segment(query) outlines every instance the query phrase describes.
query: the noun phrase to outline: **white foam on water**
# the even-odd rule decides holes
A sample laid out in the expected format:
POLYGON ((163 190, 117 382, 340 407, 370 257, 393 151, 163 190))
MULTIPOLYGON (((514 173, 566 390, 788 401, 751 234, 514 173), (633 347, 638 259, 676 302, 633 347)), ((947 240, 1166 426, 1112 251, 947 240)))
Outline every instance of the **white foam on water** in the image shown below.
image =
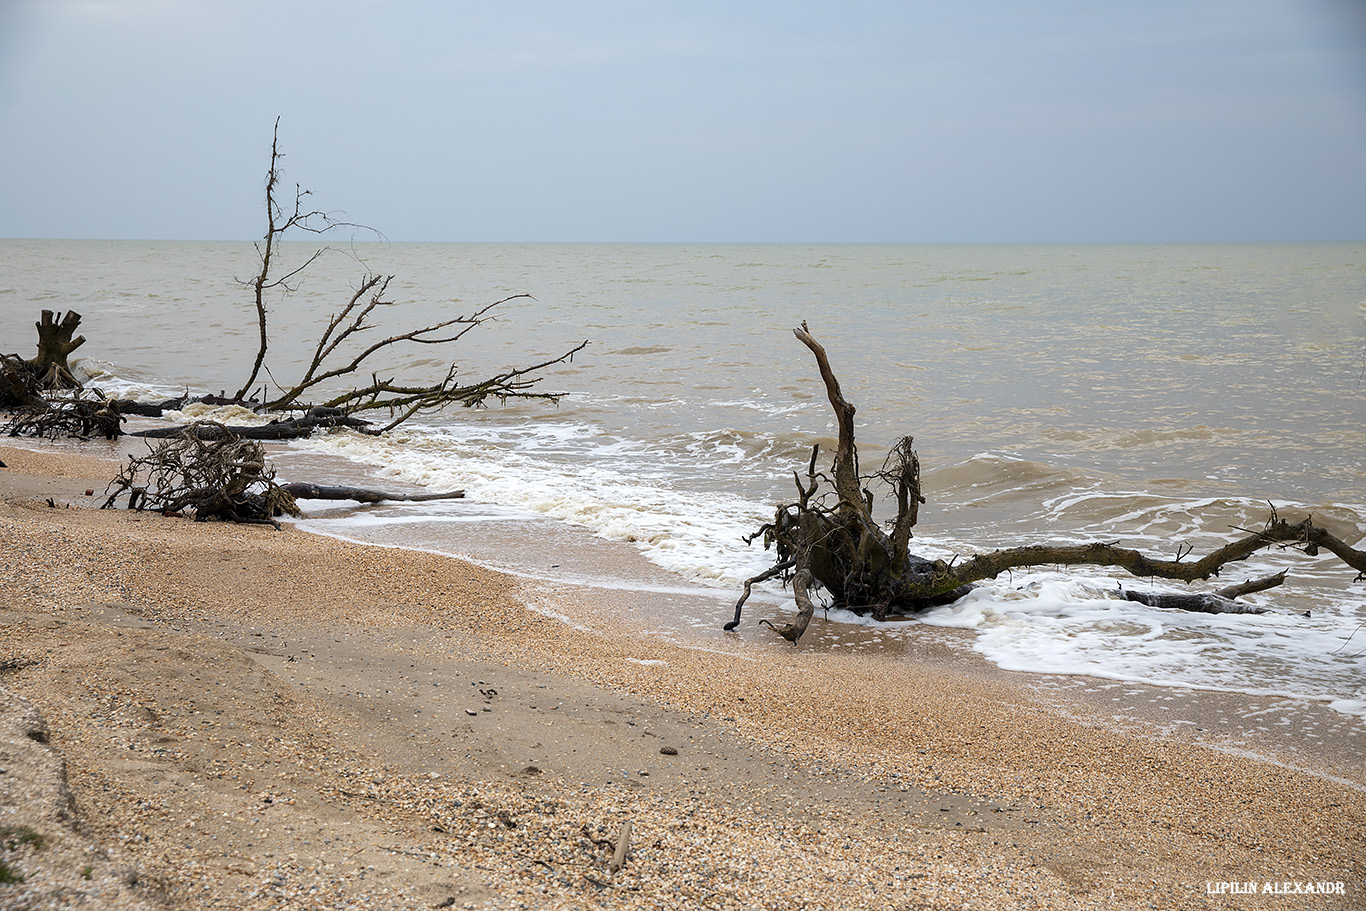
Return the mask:
POLYGON ((378 467, 381 475, 433 489, 464 488, 469 500, 514 507, 583 527, 606 539, 634 544, 650 561, 689 580, 713 584, 736 585, 767 566, 761 547, 747 548, 741 539, 767 520, 768 509, 742 497, 718 491, 686 489, 674 483, 665 461, 638 443, 598 436, 584 426, 539 424, 505 428, 484 426, 476 434, 445 431, 373 437, 339 432, 307 443, 308 449, 339 455, 378 467))
POLYGON ((189 423, 197 421, 210 421, 225 425, 244 426, 262 426, 271 422, 272 416, 259 414, 240 405, 211 405, 200 402, 190 402, 178 410, 165 410, 162 415, 162 419, 175 423, 189 423))
POLYGON ((159 402, 185 395, 185 388, 130 377, 127 371, 109 362, 90 357, 85 357, 71 361, 72 373, 88 387, 97 388, 109 398, 148 402, 159 402))
MULTIPOLYGON (((1341 574, 1272 552, 1241 564, 1236 578, 1260 577, 1290 566, 1299 597, 1313 599, 1312 616, 1277 608, 1276 594, 1252 596, 1252 602, 1272 609, 1264 615, 1213 615, 1159 609, 1118 598, 1118 587, 1180 589, 1179 583, 1158 583, 1082 567, 1061 573, 1028 569, 983 585, 957 603, 928 612, 921 620, 928 625, 974 630, 976 650, 1003 668, 1051 674, 1079 674, 1148 684, 1276 695, 1316 701, 1364 719, 1363 657, 1341 647, 1361 621, 1361 607, 1341 574)), ((687 580, 674 591, 700 594, 685 583, 699 583, 721 598, 731 598, 745 580, 771 565, 772 554, 740 540, 770 518, 772 506, 699 484, 697 478, 681 474, 674 454, 601 433, 589 424, 571 422, 426 428, 378 438, 341 432, 300 445, 374 465, 382 475, 435 489, 464 488, 483 514, 495 503, 504 517, 553 518, 586 528, 606 539, 631 543, 649 560, 687 580)), ((1092 540, 1119 527, 1126 545, 1160 554, 1176 541, 1192 540, 1203 554, 1235 533, 1228 526, 1255 523, 1267 505, 1251 499, 1203 497, 1188 499, 1097 489, 1093 478, 1077 478, 1074 488, 1040 501, 1044 527, 1067 526, 1066 534, 1044 531, 1040 540, 1092 540)), ((470 510, 469 500, 459 506, 415 508, 413 516, 349 517, 327 527, 362 535, 367 526, 491 520, 453 517, 447 509, 470 510)), ((562 570, 556 575, 512 569, 532 579, 623 589, 639 583, 562 570)), ((930 558, 950 559, 971 550, 944 539, 916 537, 916 551, 930 558)), ((882 627, 888 636, 910 634, 916 624, 885 625, 840 609, 827 615, 836 622, 882 627)), ((769 582, 762 596, 787 612, 795 609, 788 592, 769 582)))
POLYGON ((1336 699, 1328 702, 1328 706, 1336 711, 1346 714, 1358 716, 1366 720, 1366 699, 1336 699))
POLYGON ((525 511, 489 504, 470 504, 457 498, 452 500, 419 502, 385 501, 380 504, 363 504, 356 500, 325 501, 302 499, 297 502, 311 527, 345 529, 359 531, 410 526, 453 524, 506 523, 524 522, 535 516, 525 511))
POLYGON ((1113 581, 1052 572, 1017 573, 1012 583, 987 583, 954 604, 929 611, 921 620, 929 625, 975 630, 975 649, 1001 668, 1049 674, 1078 674, 1168 687, 1177 686, 1286 697, 1325 703, 1336 710, 1366 719, 1366 701, 1341 697, 1362 692, 1363 658, 1342 652, 1340 646, 1353 627, 1346 610, 1323 610, 1308 618, 1299 614, 1273 611, 1263 614, 1206 614, 1156 608, 1118 598, 1113 581))

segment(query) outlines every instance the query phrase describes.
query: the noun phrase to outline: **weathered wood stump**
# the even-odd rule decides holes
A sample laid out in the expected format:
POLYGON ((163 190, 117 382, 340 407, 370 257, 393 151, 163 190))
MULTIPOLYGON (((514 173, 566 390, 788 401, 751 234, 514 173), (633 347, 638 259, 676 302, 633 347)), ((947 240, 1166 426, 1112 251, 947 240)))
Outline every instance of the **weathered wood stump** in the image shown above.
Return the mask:
POLYGON ((87 341, 84 336, 74 336, 82 319, 81 314, 69 310, 64 314, 43 309, 40 321, 35 324, 38 334, 38 350, 35 358, 27 362, 29 369, 37 376, 42 387, 49 389, 79 389, 83 384, 72 375, 68 360, 69 355, 87 341))

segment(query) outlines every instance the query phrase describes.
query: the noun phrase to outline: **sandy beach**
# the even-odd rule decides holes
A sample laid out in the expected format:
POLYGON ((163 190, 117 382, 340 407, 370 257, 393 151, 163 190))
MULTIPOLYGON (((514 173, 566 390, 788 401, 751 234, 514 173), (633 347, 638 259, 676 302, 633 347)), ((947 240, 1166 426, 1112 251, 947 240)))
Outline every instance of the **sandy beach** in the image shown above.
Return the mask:
MULTIPOLYGON (((1148 723, 1116 723, 1103 681, 1075 678, 1039 687, 943 644, 945 631, 930 631, 916 654, 772 647, 749 658, 642 636, 626 622, 594 622, 593 593, 551 588, 434 554, 349 544, 286 527, 278 531, 95 508, 117 463, 81 455, 0 446, 0 540, 0 854, 14 882, 0 881, 0 909, 206 909, 489 909, 1366 908, 1366 780, 1359 727, 1326 709, 1315 747, 1279 749, 1272 760, 1212 748, 1207 737, 1172 730, 1156 708, 1148 723)), ((1190 728, 1215 730, 1249 700, 1178 692, 1190 728)))

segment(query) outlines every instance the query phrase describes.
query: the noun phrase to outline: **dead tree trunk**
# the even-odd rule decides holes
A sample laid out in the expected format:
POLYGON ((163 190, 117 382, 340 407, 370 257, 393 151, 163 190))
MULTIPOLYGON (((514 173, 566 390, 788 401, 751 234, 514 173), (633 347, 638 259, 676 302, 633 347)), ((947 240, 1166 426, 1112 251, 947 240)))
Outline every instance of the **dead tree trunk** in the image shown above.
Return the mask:
POLYGON ((356 487, 319 485, 307 482, 293 482, 280 485, 281 489, 297 500, 304 499, 338 501, 350 500, 364 503, 399 502, 424 502, 437 500, 462 498, 466 495, 464 490, 423 494, 397 494, 356 487))
POLYGON ((178 425, 139 431, 129 435, 155 439, 177 438, 188 432, 203 439, 216 439, 225 433, 237 438, 272 441, 282 441, 306 438, 319 429, 347 428, 371 434, 371 423, 351 416, 338 408, 319 407, 310 409, 300 417, 275 420, 263 425, 236 425, 226 426, 208 421, 201 421, 186 425, 178 425))
POLYGON ((38 334, 37 355, 31 359, 24 359, 16 354, 0 355, 0 407, 19 408, 46 406, 41 393, 45 390, 59 390, 80 389, 82 385, 72 374, 68 360, 70 354, 85 342, 85 337, 74 335, 82 316, 71 310, 64 315, 43 309, 40 321, 35 324, 38 334))
POLYGON ((85 342, 85 338, 74 334, 82 319, 81 315, 73 311, 67 311, 64 317, 49 310, 42 310, 40 321, 35 324, 38 332, 38 347, 37 356, 27 363, 42 385, 46 389, 80 389, 83 384, 72 375, 68 361, 69 355, 85 342))
MULTIPOLYGON (((1225 566, 1271 546, 1294 547, 1313 557, 1325 549, 1359 572, 1358 581, 1366 580, 1366 554, 1306 519, 1293 525, 1273 513, 1264 528, 1233 541, 1196 561, 1185 561, 1186 551, 1173 560, 1161 560, 1109 543, 1025 546, 979 554, 961 563, 926 559, 910 553, 909 544, 922 500, 919 463, 910 436, 898 440, 881 470, 866 478, 860 475, 854 432, 855 407, 845 400, 825 351, 804 324, 793 333, 813 354, 838 424, 838 443, 832 466, 833 480, 815 470, 819 451, 814 449, 808 466, 806 486, 797 478, 798 502, 778 507, 774 519, 747 540, 760 539, 777 553, 776 565, 747 582, 726 630, 736 628, 753 583, 778 576, 791 582, 799 611, 794 620, 781 628, 768 623, 789 641, 798 642, 814 614, 813 587, 825 589, 835 605, 882 620, 892 613, 914 613, 959 599, 977 583, 1015 568, 1045 565, 1117 566, 1136 576, 1192 582, 1209 579, 1225 566), (865 480, 889 484, 899 508, 888 534, 872 516, 873 492, 862 485, 865 480)), ((1122 593, 1126 599, 1161 607, 1210 612, 1258 612, 1234 601, 1236 597, 1280 585, 1285 579, 1283 573, 1208 593, 1122 593)))

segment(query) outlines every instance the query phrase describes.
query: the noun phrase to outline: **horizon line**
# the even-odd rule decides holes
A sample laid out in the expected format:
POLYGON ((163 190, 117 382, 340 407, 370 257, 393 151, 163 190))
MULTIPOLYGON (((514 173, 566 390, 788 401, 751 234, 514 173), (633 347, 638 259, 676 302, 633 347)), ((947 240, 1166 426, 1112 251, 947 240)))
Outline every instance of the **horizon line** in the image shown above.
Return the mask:
MULTIPOLYGON (((394 239, 381 235, 378 239, 335 238, 333 242, 353 244, 376 244, 526 245, 665 246, 700 245, 733 246, 787 245, 794 246, 1076 246, 1085 245, 1107 246, 1181 245, 1188 246, 1245 245, 1333 245, 1366 243, 1366 238, 1238 240, 1152 240, 872 240, 711 240, 695 239, 673 240, 508 240, 504 239, 466 240, 394 239)), ((259 243, 262 237, 238 238, 0 236, 0 242, 32 241, 37 242, 167 243, 259 243)), ((327 246, 326 237, 317 239, 284 239, 284 243, 327 246)))

